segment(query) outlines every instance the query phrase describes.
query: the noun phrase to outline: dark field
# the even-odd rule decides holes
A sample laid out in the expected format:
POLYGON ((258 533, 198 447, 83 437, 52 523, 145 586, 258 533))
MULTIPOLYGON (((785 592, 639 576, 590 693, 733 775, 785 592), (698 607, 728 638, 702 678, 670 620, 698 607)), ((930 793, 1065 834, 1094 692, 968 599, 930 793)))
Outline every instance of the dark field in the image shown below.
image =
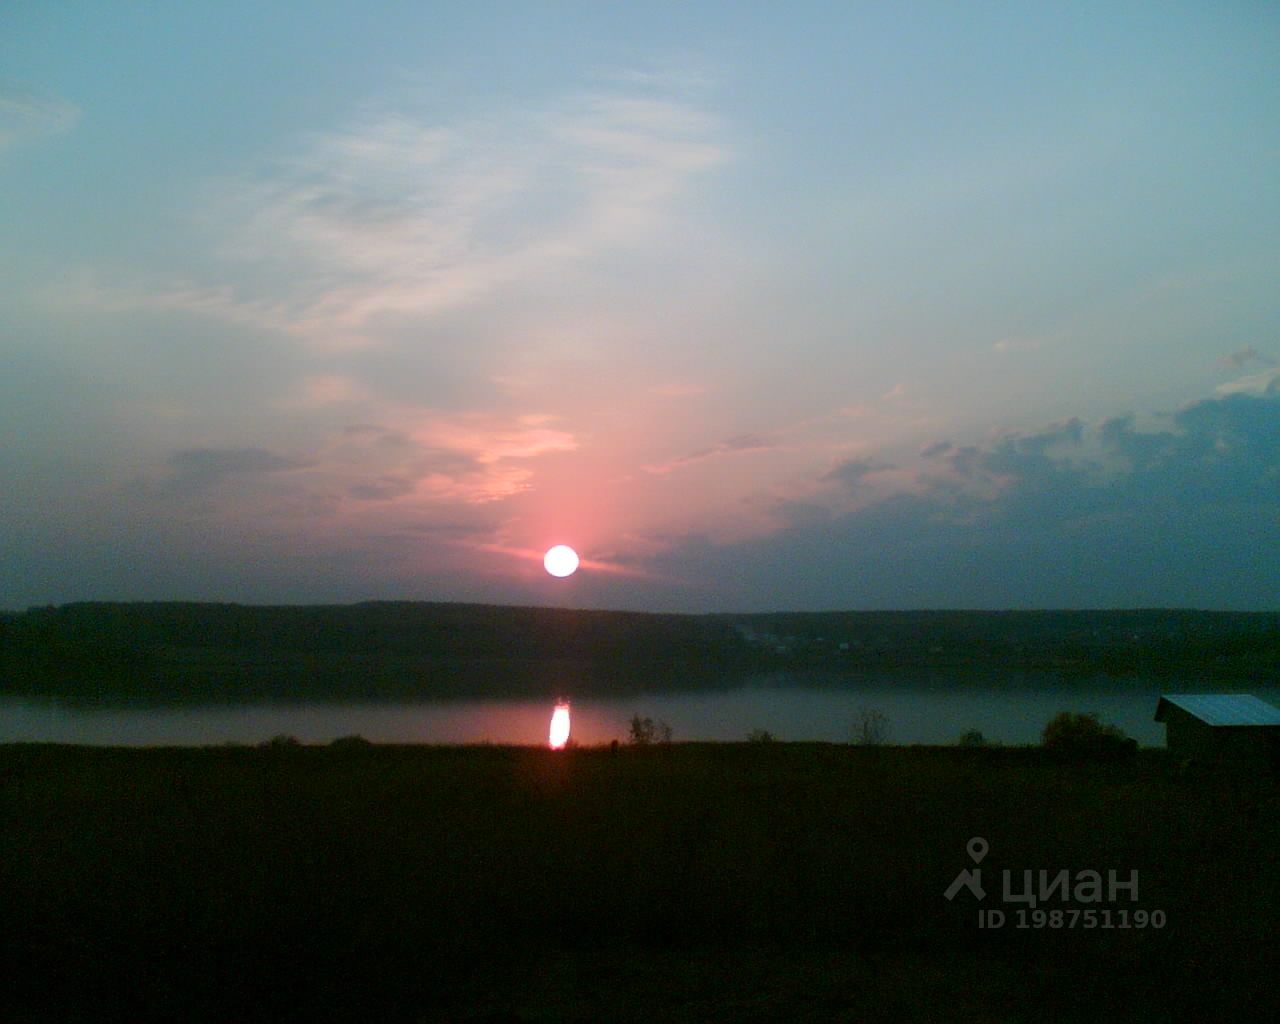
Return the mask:
POLYGON ((0 929, 7 980, 0 990, 0 1020, 111 1020, 988 1020, 1273 1020, 1280 1007, 1275 988, 1280 832, 1275 783, 1181 772, 1158 750, 1112 764, 1059 764, 1035 749, 870 748, 764 743, 564 751, 497 747, 118 750, 37 746, 0 746, 0 929), (1023 871, 1139 873, 1138 900, 1047 902, 1034 909, 1109 912, 1111 927, 1016 927, 1026 904, 1002 901, 1002 871, 1021 895, 1023 871), (991 845, 980 866, 987 899, 942 893, 970 860, 965 843, 980 835, 991 845), (1164 913, 1164 927, 1119 927, 1139 910, 1164 913), (979 930, 978 908, 1004 910, 1004 928, 979 930))

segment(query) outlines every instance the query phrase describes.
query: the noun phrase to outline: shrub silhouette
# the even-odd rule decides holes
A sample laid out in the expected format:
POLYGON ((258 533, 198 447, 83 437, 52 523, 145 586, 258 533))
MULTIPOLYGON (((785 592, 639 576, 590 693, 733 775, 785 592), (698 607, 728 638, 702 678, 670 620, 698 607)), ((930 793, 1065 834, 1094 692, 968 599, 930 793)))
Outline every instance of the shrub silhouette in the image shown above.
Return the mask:
POLYGON ((373 746, 372 742, 358 734, 334 738, 329 745, 330 749, 338 751, 351 751, 368 749, 373 746))
POLYGON ((769 743, 774 742, 776 738, 769 730, 758 728, 753 730, 747 735, 748 742, 755 743, 769 743))
POLYGON ((628 736, 629 742, 635 745, 647 745, 653 742, 655 727, 652 719, 648 717, 643 718, 637 714, 632 716, 629 725, 628 736))
POLYGON ((656 722, 650 717, 642 717, 637 714, 632 717, 629 726, 629 742, 635 745, 643 746, 655 743, 670 743, 672 738, 672 728, 668 723, 660 720, 656 722))
POLYGON ((988 742, 983 733, 979 730, 974 729, 964 732, 960 737, 958 743, 960 747, 969 748, 974 748, 987 746, 988 742))
POLYGON ((1042 733, 1042 742, 1046 750, 1064 757, 1084 759, 1091 758, 1118 758, 1134 753, 1137 746, 1136 740, 1126 736, 1117 726, 1102 723, 1097 713, 1076 713, 1064 711, 1056 715, 1045 727, 1042 733))
POLYGON ((879 710, 862 708, 857 712, 852 726, 850 739, 853 744, 861 746, 879 746, 885 743, 889 732, 889 719, 879 710))

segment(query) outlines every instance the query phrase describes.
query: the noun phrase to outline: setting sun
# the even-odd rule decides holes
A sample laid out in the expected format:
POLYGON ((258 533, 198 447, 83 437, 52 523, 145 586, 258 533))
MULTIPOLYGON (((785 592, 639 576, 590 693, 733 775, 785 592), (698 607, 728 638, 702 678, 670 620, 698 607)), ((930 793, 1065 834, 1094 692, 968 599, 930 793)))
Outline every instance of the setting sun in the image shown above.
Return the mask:
POLYGON ((544 567, 550 575, 561 578, 571 576, 579 568, 579 557, 573 549, 565 545, 556 545, 549 549, 544 556, 544 567))
POLYGON ((567 701, 561 701, 556 704, 550 724, 549 741, 550 748, 554 750, 562 749, 566 746, 570 733, 570 709, 567 701))

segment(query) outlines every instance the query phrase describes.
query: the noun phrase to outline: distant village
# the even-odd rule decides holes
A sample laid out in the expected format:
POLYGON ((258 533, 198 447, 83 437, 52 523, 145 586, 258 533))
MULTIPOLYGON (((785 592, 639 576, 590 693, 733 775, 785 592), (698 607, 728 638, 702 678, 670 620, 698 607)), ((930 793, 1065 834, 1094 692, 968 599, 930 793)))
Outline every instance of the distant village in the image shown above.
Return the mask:
POLYGON ((1280 680, 1280 616, 1176 611, 1102 612, 1015 612, 827 613, 737 617, 731 623, 737 639, 759 656, 802 663, 937 666, 979 665, 1150 674, 1185 665, 1212 673, 1239 670, 1280 680))

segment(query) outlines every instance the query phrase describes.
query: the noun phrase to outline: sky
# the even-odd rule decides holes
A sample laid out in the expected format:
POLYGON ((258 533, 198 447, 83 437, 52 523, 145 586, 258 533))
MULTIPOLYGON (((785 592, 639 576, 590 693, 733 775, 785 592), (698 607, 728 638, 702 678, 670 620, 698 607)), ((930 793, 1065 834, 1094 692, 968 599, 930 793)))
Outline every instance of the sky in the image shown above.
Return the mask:
POLYGON ((0 608, 86 600, 214 600, 273 604, 408 599, 674 611, 1123 607, 1280 609, 1280 9, 1272 4, 237 3, 141 5, 13 1, 0 11, 0 608), (550 579, 540 555, 558 542, 574 546, 584 563, 572 578, 550 579))

